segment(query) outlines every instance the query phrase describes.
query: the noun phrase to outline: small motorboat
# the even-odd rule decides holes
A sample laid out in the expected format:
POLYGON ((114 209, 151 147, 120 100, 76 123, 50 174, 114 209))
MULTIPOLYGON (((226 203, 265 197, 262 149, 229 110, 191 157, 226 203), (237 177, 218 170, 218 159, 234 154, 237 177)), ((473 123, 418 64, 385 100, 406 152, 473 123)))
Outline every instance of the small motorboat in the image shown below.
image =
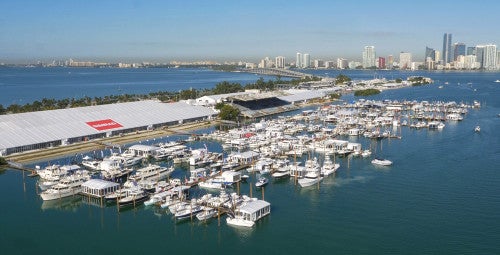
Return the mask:
POLYGON ((376 158, 372 160, 371 163, 376 165, 387 166, 392 165, 393 162, 389 160, 385 159, 376 158))
POLYGON ((480 127, 478 124, 474 129, 474 131, 479 133, 480 131, 480 127))
POLYGON ((241 179, 244 183, 245 182, 248 180, 249 176, 250 175, 243 174, 245 175, 241 175, 241 179))
POLYGON ((268 179, 264 177, 260 177, 256 183, 255 184, 256 187, 262 187, 268 184, 268 179))

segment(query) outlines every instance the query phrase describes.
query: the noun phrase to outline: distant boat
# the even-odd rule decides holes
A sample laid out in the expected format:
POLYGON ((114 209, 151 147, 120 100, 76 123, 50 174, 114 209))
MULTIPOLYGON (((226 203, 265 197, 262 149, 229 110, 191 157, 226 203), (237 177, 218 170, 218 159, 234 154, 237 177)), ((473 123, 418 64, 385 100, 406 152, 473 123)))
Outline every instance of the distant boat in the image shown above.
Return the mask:
POLYGON ((479 133, 480 131, 480 127, 478 124, 474 129, 474 131, 479 133))
POLYGON ((500 80, 498 79, 493 82, 497 83, 500 83, 500 80))
POLYGON ((444 87, 441 85, 437 88, 442 89, 444 87))
POLYGON ((392 165, 392 161, 386 159, 382 159, 376 158, 372 160, 371 163, 376 165, 387 166, 392 165))
POLYGON ((262 187, 268 184, 268 179, 264 177, 260 177, 256 183, 255 184, 256 187, 262 187))

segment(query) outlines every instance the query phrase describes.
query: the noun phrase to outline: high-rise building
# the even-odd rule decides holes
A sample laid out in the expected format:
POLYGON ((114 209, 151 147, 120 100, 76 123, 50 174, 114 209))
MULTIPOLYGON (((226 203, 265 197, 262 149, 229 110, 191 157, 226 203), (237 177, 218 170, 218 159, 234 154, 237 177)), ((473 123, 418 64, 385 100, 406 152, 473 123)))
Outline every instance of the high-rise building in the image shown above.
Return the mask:
POLYGON ((310 55, 307 53, 306 52, 303 56, 303 60, 302 67, 305 68, 309 68, 311 63, 310 59, 310 55))
POLYGON ((378 68, 381 69, 385 69, 386 67, 385 58, 383 57, 379 57, 378 60, 378 68))
POLYGON ((387 67, 391 69, 393 68, 394 64, 394 59, 393 55, 389 55, 387 58, 387 67))
POLYGON ((325 68, 334 68, 335 66, 335 62, 333 61, 325 61, 324 64, 325 68))
POLYGON ((479 64, 475 55, 469 54, 471 55, 466 55, 464 61, 464 68, 467 69, 474 69, 479 68, 479 64))
POLYGON ((363 65, 362 63, 363 68, 369 68, 376 67, 376 58, 375 47, 373 46, 366 46, 364 47, 363 56, 363 65))
POLYGON ((410 69, 411 67, 412 57, 411 53, 403 52, 401 52, 400 55, 399 62, 399 66, 401 70, 403 70, 410 69))
POLYGON ((484 67, 483 63, 485 47, 484 45, 478 45, 474 48, 476 48, 476 60, 479 64, 479 68, 483 68, 484 67))
POLYGON ((497 61, 496 65, 497 69, 500 69, 500 51, 497 51, 497 58, 496 56, 497 61))
POLYGON ((296 54, 296 61, 295 66, 298 68, 302 68, 302 54, 298 52, 296 54))
POLYGON ((482 68, 486 70, 494 70, 496 69, 497 59, 497 46, 492 44, 487 44, 489 45, 484 45, 484 50, 482 64, 482 68))
POLYGON ((343 58, 337 58, 337 68, 340 69, 344 69, 348 68, 348 60, 343 58))
POLYGON ((283 68, 281 69, 285 68, 285 57, 281 56, 279 56, 275 58, 275 62, 276 68, 283 68))
POLYGON ((441 59, 441 52, 437 50, 435 50, 434 53, 434 60, 435 62, 439 62, 441 59))
POLYGON ((467 47, 466 54, 467 55, 476 55, 476 47, 467 47))
POLYGON ((443 39, 443 52, 442 50, 443 57, 443 64, 446 65, 446 64, 451 62, 452 60, 452 47, 451 49, 452 43, 451 45, 452 39, 452 34, 450 33, 445 33, 443 39))
POLYGON ((436 61, 435 56, 435 50, 432 48, 426 47, 425 54, 425 58, 423 59, 426 59, 431 58, 432 61, 436 61))
POLYGON ((319 59, 315 60, 314 61, 314 68, 321 68, 325 67, 324 61, 319 59))
POLYGON ((457 43, 453 44, 453 59, 455 62, 458 58, 458 56, 465 56, 466 54, 466 45, 463 43, 457 43))

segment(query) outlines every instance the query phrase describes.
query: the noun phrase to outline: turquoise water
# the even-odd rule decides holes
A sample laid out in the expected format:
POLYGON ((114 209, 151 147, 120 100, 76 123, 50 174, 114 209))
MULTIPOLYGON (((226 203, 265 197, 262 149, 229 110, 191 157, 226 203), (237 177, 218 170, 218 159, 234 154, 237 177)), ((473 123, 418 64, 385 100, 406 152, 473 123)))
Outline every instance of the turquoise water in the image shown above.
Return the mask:
MULTIPOLYGON (((451 72, 447 73, 422 73, 438 81, 430 86, 387 91, 370 98, 385 99, 435 100, 464 102, 481 101, 482 109, 471 109, 462 122, 456 123, 447 122, 443 131, 402 129, 402 140, 383 140, 377 143, 361 138, 356 139, 366 147, 371 147, 377 154, 391 159, 395 164, 390 167, 375 167, 366 159, 339 159, 341 167, 334 176, 326 178, 318 189, 301 189, 288 180, 270 183, 265 189, 265 199, 272 204, 272 213, 249 230, 228 227, 223 217, 219 228, 217 218, 207 223, 177 222, 168 214, 145 207, 119 212, 112 206, 102 208, 78 198, 61 201, 51 204, 45 203, 36 195, 35 180, 24 176, 21 172, 13 170, 0 171, 0 192, 3 204, 0 213, 0 245, 3 254, 97 254, 197 253, 227 253, 250 254, 260 253, 297 254, 500 254, 500 198, 499 194, 500 174, 500 105, 500 84, 492 82, 500 77, 499 73, 473 73, 451 72), (481 133, 473 133, 473 127, 481 124, 481 133)), ((217 142, 197 142, 189 145, 197 148, 206 143, 211 150, 221 149, 217 142)), ((351 76, 370 76, 370 72, 352 72, 351 76)), ((249 195, 249 184, 242 184, 241 192, 249 195)), ((174 174, 180 178, 186 174, 186 170, 178 169, 174 174)), ((261 192, 253 189, 253 196, 261 197, 261 192)), ((344 96, 343 100, 352 101, 354 96, 344 96)), ((69 159, 53 159, 62 163, 69 159)), ((42 166, 48 162, 37 162, 42 166)))

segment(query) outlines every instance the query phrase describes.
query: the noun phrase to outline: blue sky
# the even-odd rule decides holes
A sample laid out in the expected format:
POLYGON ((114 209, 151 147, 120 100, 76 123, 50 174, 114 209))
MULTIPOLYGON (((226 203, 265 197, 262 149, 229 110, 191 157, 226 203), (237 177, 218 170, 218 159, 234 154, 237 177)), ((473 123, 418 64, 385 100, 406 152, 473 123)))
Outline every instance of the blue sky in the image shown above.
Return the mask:
POLYGON ((158 1, 105 1, 79 1, 1 0, 0 5, 0 62, 31 62, 36 60, 65 59, 72 57, 77 60, 132 61, 145 60, 163 62, 174 60, 199 60, 203 59, 222 60, 256 60, 266 56, 273 57, 280 55, 287 57, 287 61, 292 60, 296 52, 310 53, 312 59, 336 60, 337 56, 359 61, 364 45, 374 45, 378 56, 397 55, 402 51, 410 52, 419 60, 423 55, 426 46, 441 50, 443 33, 448 32, 453 34, 453 42, 465 42, 467 46, 488 43, 498 44, 500 40, 500 1, 493 0, 475 1, 430 1, 426 0, 412 1, 348 1, 260 0, 248 1, 244 0, 198 1, 180 0, 158 1))

